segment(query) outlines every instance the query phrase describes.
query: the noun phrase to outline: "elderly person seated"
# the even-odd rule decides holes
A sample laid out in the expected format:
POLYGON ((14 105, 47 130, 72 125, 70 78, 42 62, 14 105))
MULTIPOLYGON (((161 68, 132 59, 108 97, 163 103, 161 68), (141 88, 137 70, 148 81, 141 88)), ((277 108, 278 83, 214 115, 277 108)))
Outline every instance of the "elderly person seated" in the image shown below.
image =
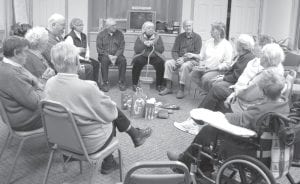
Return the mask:
MULTIPOLYGON (((101 91, 100 91, 95 82, 82 80, 78 78, 77 72, 80 64, 77 50, 75 46, 69 43, 61 42, 54 46, 51 51, 51 57, 55 68, 58 72, 58 74, 47 81, 45 89, 46 100, 52 100, 60 103, 70 110, 74 115, 80 133, 87 148, 88 153, 93 153, 102 149, 109 144, 115 133, 115 127, 117 127, 120 132, 126 132, 131 138, 135 147, 141 146, 151 134, 152 129, 148 128, 144 129, 134 128, 126 117, 117 107, 115 102, 113 101, 101 91)), ((102 166, 101 173, 107 174, 118 168, 117 164, 112 155, 111 155, 104 159, 102 166)))
POLYGON ((122 91, 126 90, 126 86, 125 82, 126 76, 126 70, 127 64, 126 59, 123 54, 125 46, 125 42, 123 33, 119 30, 117 29, 116 22, 114 19, 110 18, 106 20, 105 25, 105 29, 98 34, 97 37, 96 44, 98 55, 98 59, 100 63, 101 61, 101 69, 103 84, 101 88, 104 92, 108 92, 109 90, 108 74, 109 66, 110 65, 112 64, 118 66, 119 72, 119 87, 120 91, 122 91))
POLYGON ((247 65, 249 61, 253 60, 255 57, 253 53, 254 45, 255 44, 253 38, 250 36, 245 34, 241 34, 238 38, 236 42, 236 51, 238 55, 237 55, 234 63, 227 72, 223 75, 217 76, 213 83, 212 87, 199 106, 199 108, 204 108, 209 109, 215 111, 221 110, 221 107, 223 107, 223 103, 226 99, 233 91, 233 89, 229 87, 233 85, 238 81, 238 80, 240 76, 243 72, 247 65))
POLYGON ((41 117, 39 111, 39 102, 43 96, 43 86, 36 77, 32 75, 29 71, 25 69, 23 65, 25 64, 26 60, 26 55, 25 53, 28 48, 28 41, 24 38, 16 36, 11 36, 6 39, 3 44, 3 52, 4 58, 2 62, 0 62, 0 99, 7 113, 11 126, 14 130, 21 131, 28 131, 37 129, 42 127, 41 117))
POLYGON ((232 60, 233 50, 231 43, 225 38, 225 24, 221 22, 216 22, 211 25, 211 39, 207 40, 204 46, 201 51, 200 55, 191 54, 187 56, 200 59, 200 65, 194 68, 192 74, 191 72, 192 79, 195 83, 199 85, 204 91, 208 92, 211 87, 212 79, 225 71, 229 69, 232 64, 232 60))
POLYGON ((185 32, 178 35, 173 46, 172 55, 173 59, 165 62, 165 68, 164 77, 166 81, 166 88, 158 94, 163 95, 172 94, 172 74, 175 70, 179 70, 179 74, 180 78, 179 80, 180 86, 179 90, 176 96, 179 99, 184 98, 184 88, 189 74, 192 70, 194 66, 198 65, 198 63, 195 59, 187 57, 188 53, 199 54, 202 46, 202 42, 201 38, 198 34, 193 32, 193 22, 190 20, 185 20, 183 23, 183 28, 185 32))
POLYGON ((80 61, 81 64, 88 65, 88 66, 92 65, 93 69, 93 76, 92 80, 98 83, 99 69, 99 62, 94 59, 90 58, 90 52, 88 44, 88 42, 86 34, 83 33, 83 27, 84 25, 82 20, 78 18, 73 18, 70 23, 70 29, 71 29, 70 33, 65 36, 65 40, 73 44, 78 48, 80 61))
POLYGON ((153 66, 156 71, 156 88, 159 92, 160 91, 162 90, 162 86, 164 73, 164 61, 162 53, 164 52, 164 47, 163 42, 160 36, 156 33, 155 32, 155 27, 153 23, 151 22, 145 22, 142 27, 142 34, 138 36, 138 37, 135 43, 134 48, 135 55, 132 61, 133 66, 132 71, 132 75, 133 91, 136 91, 136 88, 138 84, 141 71, 148 61, 148 57, 150 57, 150 59, 149 64, 153 65, 153 66))
POLYGON ((26 53, 27 57, 26 58, 26 62, 24 66, 27 70, 31 72, 32 74, 41 80, 41 82, 45 83, 49 78, 55 75, 55 73, 53 69, 49 66, 46 60, 42 55, 42 52, 46 49, 48 40, 48 33, 44 27, 34 27, 27 32, 25 36, 26 39, 29 43, 29 48, 26 53))
POLYGON ((233 112, 241 112, 245 110, 250 106, 261 103, 261 101, 264 101, 264 96, 261 91, 257 90, 257 82, 261 76, 261 72, 266 69, 272 70, 278 74, 284 76, 284 68, 282 64, 284 60, 284 53, 281 47, 278 44, 272 43, 265 45, 262 49, 262 53, 260 58, 257 58, 249 62, 243 73, 238 80, 236 84, 231 87, 235 90, 227 98, 225 101, 225 105, 230 106, 233 112))
MULTIPOLYGON (((245 111, 241 113, 226 113, 225 116, 229 123, 239 126, 254 130, 256 130, 256 122, 258 118, 268 112, 272 112, 279 113, 286 115, 289 113, 289 109, 288 102, 286 98, 281 98, 281 92, 284 87, 285 81, 284 77, 275 72, 271 70, 266 70, 262 72, 261 77, 258 83, 259 88, 265 97, 265 101, 262 103, 249 108, 245 111)), ((199 144, 203 146, 210 146, 212 142, 216 140, 217 136, 221 131, 211 126, 207 125, 202 128, 193 141, 193 143, 199 144)), ((168 152, 167 155, 170 160, 178 160, 186 164, 189 169, 192 159, 188 156, 188 152, 194 156, 198 156, 197 155, 198 150, 190 146, 183 153, 178 155, 174 153, 168 152)), ((204 173, 209 173, 213 171, 213 166, 210 161, 207 157, 201 157, 200 168, 204 173)), ((227 151, 234 148, 228 147, 223 148, 227 151)), ((242 146, 241 143, 235 142, 234 145, 238 145, 242 146)), ((232 141, 227 139, 226 140, 226 136, 221 136, 225 138, 224 141, 232 141)), ((222 132, 222 135, 228 135, 228 133, 222 132)), ((248 147, 246 142, 242 147, 248 147)), ((245 154, 251 154, 249 153, 245 151, 245 154)), ((252 148, 251 145, 250 143, 249 147, 252 148)))
MULTIPOLYGON (((65 29, 65 17, 59 14, 55 13, 50 16, 48 20, 48 25, 46 30, 48 31, 48 41, 47 46, 43 53, 42 54, 48 62, 49 66, 55 70, 53 65, 51 61, 51 48, 58 43, 64 40, 63 36, 65 29)), ((79 74, 80 78, 85 79, 92 80, 93 78, 93 70, 92 65, 88 64, 84 64, 80 66, 79 74)))

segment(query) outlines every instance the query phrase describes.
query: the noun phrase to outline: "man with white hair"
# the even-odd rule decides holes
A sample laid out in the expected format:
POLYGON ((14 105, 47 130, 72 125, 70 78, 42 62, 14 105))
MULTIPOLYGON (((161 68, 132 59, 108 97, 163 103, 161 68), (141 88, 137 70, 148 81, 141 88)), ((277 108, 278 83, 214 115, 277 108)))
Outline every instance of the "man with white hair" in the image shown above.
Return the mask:
POLYGON ((165 66, 164 77, 166 81, 166 88, 158 94, 162 95, 166 95, 172 93, 172 75, 175 70, 179 70, 179 74, 180 78, 179 81, 180 85, 180 89, 178 91, 176 97, 181 100, 184 96, 184 89, 187 78, 189 74, 192 70, 194 66, 198 65, 198 61, 194 58, 186 57, 191 53, 195 54, 199 54, 202 46, 202 42, 201 38, 198 34, 193 32, 193 22, 190 20, 185 20, 183 23, 183 28, 185 32, 178 35, 173 46, 172 53, 172 60, 166 61, 165 66))
POLYGON ((121 91, 127 90, 126 89, 125 78, 127 63, 126 64, 126 59, 123 54, 125 45, 124 35, 121 31, 117 29, 116 22, 114 19, 110 18, 106 20, 105 25, 105 29, 98 34, 97 37, 96 43, 98 55, 98 59, 101 64, 101 69, 103 84, 101 88, 104 92, 108 92, 109 90, 108 75, 109 65, 113 64, 114 65, 118 66, 119 72, 119 87, 121 91))
MULTIPOLYGON (((49 34, 49 37, 47 46, 43 53, 43 55, 47 61, 50 67, 54 69, 53 65, 51 61, 51 57, 50 52, 51 54, 51 48, 58 43, 64 40, 63 36, 65 28, 65 17, 59 14, 55 13, 56 14, 53 14, 49 17, 48 22, 47 30, 49 34)), ((79 71, 80 74, 80 78, 85 79, 93 79, 93 69, 91 65, 89 64, 83 64, 85 65, 81 65, 81 71, 79 71)))
MULTIPOLYGON (((121 132, 125 132, 130 136, 135 148, 143 145, 152 132, 151 128, 140 129, 133 126, 130 121, 117 106, 115 102, 111 100, 111 98, 100 91, 96 83, 92 81, 87 81, 79 79, 77 73, 78 73, 79 57, 75 46, 67 42, 63 42, 55 45, 51 51, 51 55, 54 66, 57 70, 58 74, 47 81, 45 88, 45 93, 46 99, 58 102, 70 110, 74 115, 75 120, 86 147, 89 154, 91 154, 104 149, 111 141, 115 134, 116 128, 121 132)), ((108 174, 118 168, 115 160, 112 154, 105 158, 102 164, 101 171, 102 174, 108 174)))

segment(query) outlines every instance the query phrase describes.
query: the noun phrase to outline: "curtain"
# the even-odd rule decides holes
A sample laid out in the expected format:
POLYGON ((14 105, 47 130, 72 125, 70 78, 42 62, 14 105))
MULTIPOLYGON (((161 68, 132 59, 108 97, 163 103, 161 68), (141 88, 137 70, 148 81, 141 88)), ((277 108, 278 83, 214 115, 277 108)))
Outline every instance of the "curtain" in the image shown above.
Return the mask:
POLYGON ((161 21, 170 23, 174 21, 181 21, 181 7, 184 0, 91 0, 90 5, 91 13, 90 11, 91 25, 93 27, 98 27, 99 18, 105 19, 109 17, 119 19, 127 19, 127 14, 128 10, 131 10, 133 6, 151 7, 151 10, 156 12, 156 19, 161 21))
POLYGON ((291 20, 290 27, 290 36, 289 43, 288 43, 290 48, 298 50, 300 49, 300 4, 298 0, 293 0, 293 4, 291 20))

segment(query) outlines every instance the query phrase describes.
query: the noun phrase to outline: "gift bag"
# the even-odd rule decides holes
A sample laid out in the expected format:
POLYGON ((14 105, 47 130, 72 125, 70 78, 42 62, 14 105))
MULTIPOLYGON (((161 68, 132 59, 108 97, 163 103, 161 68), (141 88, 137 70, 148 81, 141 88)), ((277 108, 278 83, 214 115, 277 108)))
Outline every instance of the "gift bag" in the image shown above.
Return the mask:
POLYGON ((155 102, 156 102, 155 98, 151 98, 151 99, 146 100, 145 111, 145 119, 154 119, 155 115, 155 102))
POLYGON ((271 157, 271 171, 274 177, 274 178, 278 179, 287 174, 291 165, 291 163, 293 156, 293 146, 288 146, 282 143, 278 137, 275 133, 273 133, 272 138, 271 157))
POLYGON ((132 101, 130 111, 130 116, 134 118, 140 118, 144 117, 144 113, 146 101, 147 97, 143 92, 142 88, 138 88, 137 87, 136 92, 132 97, 132 101))
POLYGON ((132 93, 122 93, 121 96, 121 109, 124 110, 129 109, 131 108, 131 104, 133 95, 132 93))

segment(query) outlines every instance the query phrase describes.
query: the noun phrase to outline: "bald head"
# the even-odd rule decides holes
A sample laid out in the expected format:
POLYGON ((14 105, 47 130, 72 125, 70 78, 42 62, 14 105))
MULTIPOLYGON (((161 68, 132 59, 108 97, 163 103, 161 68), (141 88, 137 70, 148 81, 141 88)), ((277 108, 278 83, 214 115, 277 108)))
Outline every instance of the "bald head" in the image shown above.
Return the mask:
POLYGON ((183 29, 186 31, 184 32, 191 33, 193 30, 193 21, 191 20, 185 20, 183 23, 183 29))
POLYGON ((55 13, 56 14, 53 14, 49 17, 48 22, 48 27, 49 31, 50 31, 56 36, 60 36, 64 33, 65 27, 65 17, 59 14, 55 13))
POLYGON ((108 18, 107 20, 106 18, 105 25, 105 26, 108 31, 113 33, 114 32, 117 30, 116 23, 116 21, 112 18, 108 18))

